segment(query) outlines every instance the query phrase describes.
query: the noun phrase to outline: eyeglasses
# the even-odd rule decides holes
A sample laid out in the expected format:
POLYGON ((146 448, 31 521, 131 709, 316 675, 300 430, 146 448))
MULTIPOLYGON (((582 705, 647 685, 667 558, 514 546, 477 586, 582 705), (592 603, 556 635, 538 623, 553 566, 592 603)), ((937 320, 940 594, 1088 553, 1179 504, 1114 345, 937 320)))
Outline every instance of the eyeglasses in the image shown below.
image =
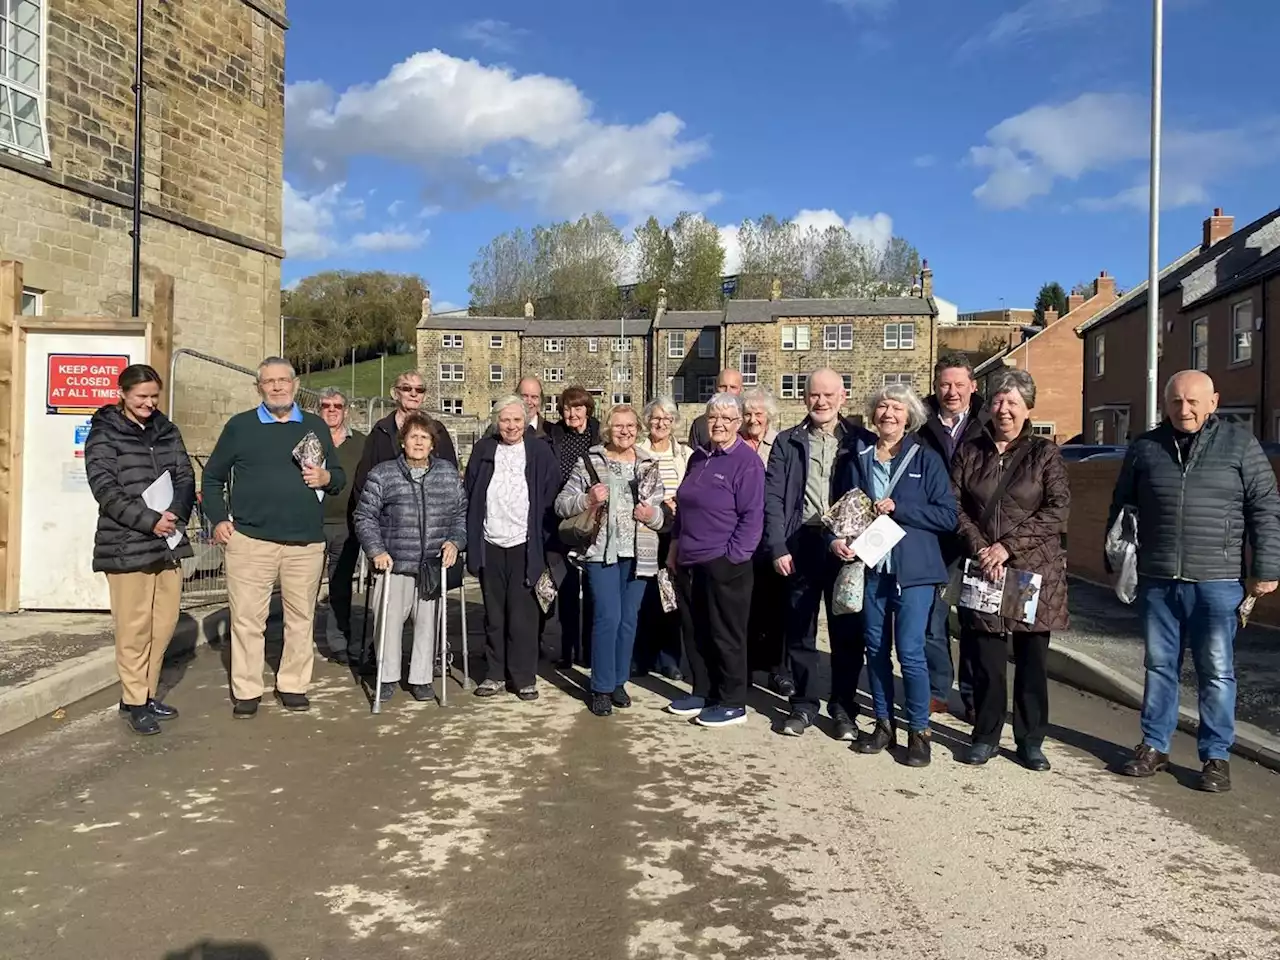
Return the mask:
POLYGON ((414 386, 402 385, 396 388, 401 392, 416 396, 425 394, 426 390, 425 386, 414 386))
POLYGON ((268 388, 286 386, 294 382, 294 378, 281 377, 281 378, 262 379, 258 381, 260 385, 268 388))
POLYGON ((332 402, 322 402, 319 407, 324 410, 334 410, 341 411, 345 409, 345 405, 340 403, 332 402))
POLYGON ((649 419, 651 424, 668 425, 674 422, 672 417, 653 417, 649 419))
POLYGON ((739 421, 743 418, 736 416, 707 416, 708 423, 731 424, 739 421))

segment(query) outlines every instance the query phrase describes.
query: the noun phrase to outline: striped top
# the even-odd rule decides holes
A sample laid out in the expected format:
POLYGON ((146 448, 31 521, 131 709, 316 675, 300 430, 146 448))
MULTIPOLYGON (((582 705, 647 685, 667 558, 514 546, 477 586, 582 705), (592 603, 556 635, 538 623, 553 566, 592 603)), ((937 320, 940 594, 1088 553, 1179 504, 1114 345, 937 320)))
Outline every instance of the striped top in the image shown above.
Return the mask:
POLYGON ((670 438, 668 450, 659 452, 653 449, 650 439, 645 439, 636 445, 649 452, 658 465, 661 477, 668 496, 673 497, 684 476, 692 451, 688 446, 670 438))

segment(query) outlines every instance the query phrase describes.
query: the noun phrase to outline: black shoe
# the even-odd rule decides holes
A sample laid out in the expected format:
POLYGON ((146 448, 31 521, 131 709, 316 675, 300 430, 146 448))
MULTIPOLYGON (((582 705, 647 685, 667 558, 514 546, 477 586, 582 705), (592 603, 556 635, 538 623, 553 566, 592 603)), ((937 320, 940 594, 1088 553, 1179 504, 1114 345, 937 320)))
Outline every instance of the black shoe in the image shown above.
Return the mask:
POLYGON ((134 733, 145 736, 157 734, 162 732, 157 718, 146 706, 126 706, 125 719, 134 733))
POLYGON ((990 759, 998 753, 998 745, 984 742, 976 742, 971 744, 967 751, 960 758, 961 763, 978 766, 986 764, 990 759))
POLYGON ((769 688, 781 697, 789 698, 795 695, 796 689, 794 682, 788 677, 778 674, 772 674, 769 679, 769 688))
POLYGON ((573 669, 574 665, 572 658, 560 658, 555 664, 557 669, 563 671, 567 671, 573 669))
POLYGON ((660 670, 660 675, 669 681, 674 682, 683 682, 684 676, 678 667, 665 667, 660 670))
POLYGON ((624 709, 632 707, 632 700, 624 686, 619 685, 610 696, 613 706, 624 709))
POLYGON ((1133 757, 1125 763, 1121 770, 1123 775, 1138 778, 1149 778, 1169 768, 1169 755, 1157 750, 1145 742, 1138 745, 1135 749, 1133 757))
POLYGON ((380 684, 379 697, 380 702, 385 703, 393 699, 398 686, 398 684, 391 682, 383 682, 380 684))
POLYGON ((590 709, 593 714, 599 717, 611 716, 613 710, 613 702, 610 694, 593 692, 591 696, 590 709))
POLYGON ((1231 791, 1230 766, 1228 761, 1220 759, 1211 759, 1204 764, 1197 786, 1199 790, 1212 793, 1222 793, 1231 791))
POLYGON ((833 715, 833 735, 835 740, 851 742, 857 740, 858 730, 854 721, 845 710, 837 710, 833 715))
POLYGON ((332 663, 345 666, 349 665, 351 661, 348 651, 344 650, 331 651, 327 659, 332 663))
POLYGON ((147 704, 147 708, 159 721, 165 721, 178 718, 179 714, 178 710, 153 698, 149 698, 147 704))
POLYGON ((437 698, 432 684, 414 684, 410 683, 408 687, 409 692, 414 699, 419 702, 433 701, 437 698))
POLYGON ((861 754, 870 755, 881 753, 886 749, 896 747, 896 730, 890 721, 877 719, 873 730, 868 734, 861 734, 852 746, 853 750, 861 754))
POLYGON ((1018 761, 1027 769, 1034 772, 1046 772, 1051 769, 1051 765, 1044 753, 1040 743, 1028 741, 1017 745, 1016 754, 1018 761))
POLYGON ((811 717, 803 711, 795 711, 783 722, 780 732, 784 735, 792 737, 801 737, 812 723, 811 717))
POLYGON ((308 698, 305 694, 297 693, 287 693, 276 690, 275 696, 282 707, 291 712, 301 712, 308 711, 310 707, 310 703, 308 698))
POLYGON ((908 735, 907 750, 904 764, 909 767, 924 767, 929 765, 931 761, 931 733, 928 729, 920 731, 911 731, 908 735))
POLYGON ((241 700, 235 700, 233 712, 233 717, 237 719, 245 719, 254 717, 258 710, 261 697, 254 698, 241 700))

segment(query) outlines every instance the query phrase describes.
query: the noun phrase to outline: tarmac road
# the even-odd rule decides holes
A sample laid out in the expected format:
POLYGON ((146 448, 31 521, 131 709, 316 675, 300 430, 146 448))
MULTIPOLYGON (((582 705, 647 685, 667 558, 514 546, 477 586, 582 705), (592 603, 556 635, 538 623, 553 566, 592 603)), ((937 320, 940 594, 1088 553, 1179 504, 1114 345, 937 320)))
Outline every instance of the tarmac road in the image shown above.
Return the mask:
POLYGON ((386 958, 847 958, 1216 958, 1280 957, 1280 779, 1243 761, 1234 762, 1235 793, 1213 797, 1193 792, 1194 743, 1179 735, 1177 775, 1136 783, 1106 771, 1138 737, 1135 714, 1062 687, 1051 691, 1058 739, 1047 746, 1055 771, 1034 776, 1004 758, 977 770, 957 764, 949 747, 965 738, 961 722, 940 717, 931 768, 912 771, 886 756, 860 757, 816 730, 795 741, 771 732, 779 701, 758 691, 748 725, 707 731, 662 713, 664 695, 635 688, 635 707, 605 720, 588 715, 565 677, 543 682, 540 702, 482 702, 451 689, 456 706, 417 705, 402 693, 375 718, 346 670, 319 663, 311 713, 287 714, 268 701, 253 721, 232 721, 220 654, 206 648, 188 662, 170 700, 184 711, 159 737, 134 738, 117 717, 109 693, 72 706, 63 722, 43 721, 0 739, 0 957, 49 960, 382 960, 386 958))

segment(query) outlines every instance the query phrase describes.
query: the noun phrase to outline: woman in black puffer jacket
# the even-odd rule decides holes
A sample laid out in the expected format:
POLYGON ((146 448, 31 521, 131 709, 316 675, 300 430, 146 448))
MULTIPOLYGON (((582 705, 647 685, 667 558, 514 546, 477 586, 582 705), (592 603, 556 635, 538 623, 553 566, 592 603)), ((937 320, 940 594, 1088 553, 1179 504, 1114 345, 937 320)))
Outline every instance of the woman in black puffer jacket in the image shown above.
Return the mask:
POLYGON ((177 711, 155 699, 163 658, 178 621, 182 578, 180 559, 194 555, 184 531, 195 501, 195 477, 178 428, 158 408, 162 383, 157 371, 146 364, 128 366, 119 376, 120 402, 102 407, 94 414, 85 447, 87 479, 99 507, 92 568, 107 575, 115 630, 117 667, 122 687, 120 710, 137 734, 154 734, 160 731, 158 721, 177 717, 177 711), (173 492, 165 506, 144 502, 144 492, 166 473, 173 492))

